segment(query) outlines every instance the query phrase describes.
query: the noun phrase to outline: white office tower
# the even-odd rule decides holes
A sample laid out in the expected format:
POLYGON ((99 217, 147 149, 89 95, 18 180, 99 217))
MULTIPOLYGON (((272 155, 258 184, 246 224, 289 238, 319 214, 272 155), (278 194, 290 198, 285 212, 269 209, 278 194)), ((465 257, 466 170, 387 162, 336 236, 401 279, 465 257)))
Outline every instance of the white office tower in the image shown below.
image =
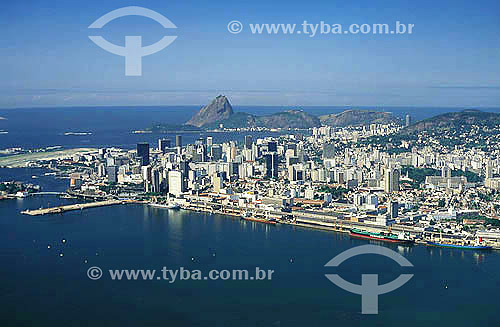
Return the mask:
POLYGON ((178 196, 184 192, 185 191, 184 186, 183 176, 182 172, 178 171, 170 171, 168 175, 169 193, 178 196))
POLYGON ((393 191, 392 188, 393 183, 392 182, 391 178, 392 176, 390 168, 385 170, 384 179, 384 190, 386 193, 390 193, 393 191))
POLYGON ((405 118, 406 118, 405 124, 406 126, 407 127, 411 125, 411 117, 408 113, 405 118))
POLYGON ((147 165, 148 166, 143 166, 141 167, 142 173, 142 178, 144 183, 145 191, 147 192, 151 192, 152 190, 151 182, 152 180, 152 170, 151 166, 147 165))
POLYGON ((106 175, 106 167, 103 163, 99 164, 98 169, 98 173, 99 177, 105 177, 106 175))

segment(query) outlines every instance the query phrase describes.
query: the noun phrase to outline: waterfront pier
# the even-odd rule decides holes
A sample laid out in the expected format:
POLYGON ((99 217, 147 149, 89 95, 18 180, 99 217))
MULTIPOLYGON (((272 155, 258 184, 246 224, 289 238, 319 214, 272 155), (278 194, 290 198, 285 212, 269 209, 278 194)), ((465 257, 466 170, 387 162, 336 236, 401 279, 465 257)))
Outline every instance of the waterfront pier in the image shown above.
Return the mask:
POLYGON ((23 214, 34 216, 49 214, 54 214, 63 213, 68 211, 81 210, 85 209, 98 207, 115 205, 127 203, 125 201, 113 200, 107 200, 105 201, 100 201, 87 203, 75 204, 61 206, 49 208, 43 208, 32 210, 27 210, 20 212, 23 214))

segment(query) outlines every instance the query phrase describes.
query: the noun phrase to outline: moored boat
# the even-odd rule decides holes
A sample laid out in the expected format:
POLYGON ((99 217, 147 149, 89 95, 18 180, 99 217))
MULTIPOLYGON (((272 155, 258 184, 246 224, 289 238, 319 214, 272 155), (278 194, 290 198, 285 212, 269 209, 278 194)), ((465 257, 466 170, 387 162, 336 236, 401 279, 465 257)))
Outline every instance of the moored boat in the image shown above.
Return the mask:
POLYGON ((247 221, 258 222, 267 224, 276 225, 276 221, 274 220, 269 220, 264 218, 246 217, 244 216, 240 219, 247 221))
POLYGON ((181 207, 178 204, 174 203, 161 204, 159 203, 149 203, 148 205, 155 208, 170 209, 177 209, 181 207))
POLYGON ((350 229, 350 236, 353 238, 373 240, 385 242, 404 244, 413 244, 414 240, 411 239, 402 233, 400 234, 395 234, 388 232, 370 232, 358 229, 350 229))
POLYGON ((437 242, 427 241, 426 245, 431 246, 447 248, 459 249, 478 250, 491 250, 492 248, 493 247, 479 244, 468 245, 464 244, 457 244, 447 243, 437 242))

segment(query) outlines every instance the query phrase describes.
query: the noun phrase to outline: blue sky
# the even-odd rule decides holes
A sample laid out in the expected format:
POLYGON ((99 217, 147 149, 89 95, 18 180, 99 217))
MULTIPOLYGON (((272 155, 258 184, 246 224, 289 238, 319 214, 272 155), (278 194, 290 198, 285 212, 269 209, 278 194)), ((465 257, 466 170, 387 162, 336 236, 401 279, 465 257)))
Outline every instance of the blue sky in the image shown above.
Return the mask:
POLYGON ((500 5, 498 1, 427 1, 375 1, 260 1, 66 1, 25 1, 5 3, 0 14, 2 25, 0 92, 0 107, 108 105, 155 105, 204 104, 219 93, 227 94, 235 105, 280 105, 284 106, 317 105, 348 106, 425 106, 500 107, 500 5), (397 21, 415 25, 412 35, 317 35, 313 38, 306 35, 252 35, 247 24, 264 23, 300 24, 305 20, 311 23, 348 24, 386 23, 392 26, 397 21), (164 35, 176 35, 177 39, 164 50, 142 59, 142 76, 124 76, 124 58, 104 51, 87 38, 97 34, 118 45, 124 45, 125 35, 142 35, 144 45, 155 43, 164 35), (132 16, 116 19, 97 32, 87 29, 90 24, 104 14, 115 9, 131 5, 142 6, 158 12, 171 20, 178 28, 165 30, 157 23, 147 18, 132 16), (244 27, 242 33, 233 35, 227 31, 227 23, 233 20, 241 21, 244 27))

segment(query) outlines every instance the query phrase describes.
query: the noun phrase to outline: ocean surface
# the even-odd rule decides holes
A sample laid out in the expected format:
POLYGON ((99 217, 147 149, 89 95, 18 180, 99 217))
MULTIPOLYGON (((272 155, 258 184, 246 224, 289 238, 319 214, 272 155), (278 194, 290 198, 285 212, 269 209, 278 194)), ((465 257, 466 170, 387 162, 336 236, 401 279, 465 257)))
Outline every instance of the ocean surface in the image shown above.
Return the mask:
MULTIPOLYGON (((110 107, 36 108, 0 109, 0 117, 7 118, 0 121, 0 131, 8 131, 8 134, 0 134, 0 149, 15 147, 21 147, 29 149, 51 146, 61 146, 65 148, 82 147, 109 147, 113 146, 130 149, 134 148, 137 142, 149 142, 156 145, 159 137, 166 137, 175 140, 175 134, 133 134, 132 131, 144 129, 156 123, 177 124, 184 123, 199 110, 201 106, 136 107, 110 107), (65 132, 87 132, 93 135, 77 136, 65 136, 65 132)), ((360 109, 373 109, 392 112, 394 116, 402 118, 409 113, 415 121, 452 111, 459 111, 471 108, 431 108, 403 107, 364 107, 360 109)), ((241 111, 261 115, 273 113, 293 108, 289 107, 235 107, 233 111, 241 111)), ((317 115, 342 112, 350 107, 300 107, 305 111, 317 115)), ((247 133, 212 133, 215 142, 221 142, 229 140, 242 140, 247 133)), ((182 133, 184 143, 192 143, 201 136, 206 136, 206 133, 182 133)), ((487 108, 481 110, 499 112, 500 108, 487 108)), ((259 133, 250 133, 257 137, 259 133)))
MULTIPOLYGON (((500 303, 500 253, 495 251, 482 253, 449 249, 394 246, 389 247, 407 258, 415 267, 404 268, 387 258, 374 255, 364 255, 349 259, 338 268, 324 267, 327 262, 342 251, 368 242, 351 239, 344 234, 282 225, 274 226, 242 221, 226 216, 157 209, 141 205, 114 206, 53 215, 33 217, 21 215, 19 211, 75 202, 52 196, 34 196, 24 199, 0 201, 0 326, 320 326, 495 326, 500 326, 498 307, 500 303), (206 273, 213 269, 273 269, 273 280, 213 281, 178 280, 174 284, 163 280, 113 281, 106 275, 96 282, 87 278, 87 270, 94 265, 105 271, 111 269, 196 269, 206 273), (350 282, 360 284, 362 274, 379 274, 379 284, 390 282, 402 273, 411 273, 415 276, 398 290, 379 296, 379 315, 361 315, 361 295, 352 294, 331 283, 324 275, 337 273, 350 282)), ((104 108, 18 109, 0 110, 0 130, 9 130, 8 134, 0 135, 0 148, 17 147, 33 148, 60 145, 66 148, 84 146, 120 146, 132 149, 139 140, 155 143, 159 135, 132 135, 132 130, 148 127, 154 122, 180 123, 187 120, 199 107, 149 108, 104 108), (91 136, 63 136, 68 132, 93 132, 91 136)), ((17 180, 41 185, 44 191, 64 191, 69 180, 44 176, 45 169, 8 169, 0 168, 0 181, 17 180)), ((409 113, 420 119, 451 110, 421 109, 409 113)), ((284 108, 234 108, 260 114, 284 108)), ((216 140, 241 138, 243 134, 214 134, 216 140)), ((332 108, 306 108, 318 114, 333 112, 332 108)), ((191 142, 200 135, 185 135, 184 142, 191 142)), ((404 116, 409 110, 403 107, 397 114, 404 116)))

